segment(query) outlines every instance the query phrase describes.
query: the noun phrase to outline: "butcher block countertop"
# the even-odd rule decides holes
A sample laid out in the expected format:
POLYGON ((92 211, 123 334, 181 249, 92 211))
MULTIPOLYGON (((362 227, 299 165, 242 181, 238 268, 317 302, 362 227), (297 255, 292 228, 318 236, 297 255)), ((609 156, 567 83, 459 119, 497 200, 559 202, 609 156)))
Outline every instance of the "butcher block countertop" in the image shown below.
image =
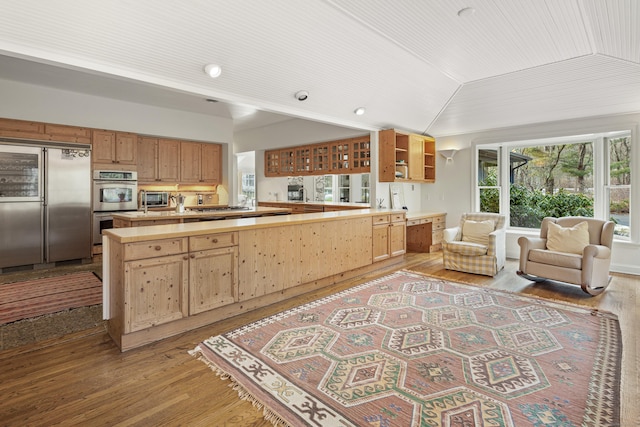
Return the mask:
MULTIPOLYGON (((362 209, 358 210, 352 210, 318 213, 268 216, 247 218, 229 219, 222 221, 210 221, 185 223, 108 229, 103 230, 103 234, 121 243, 126 243, 171 238, 186 237, 211 233, 217 233, 250 229, 265 228, 297 224, 321 222, 332 219, 365 217, 376 215, 406 213, 401 210, 379 209, 362 209)), ((113 214, 114 219, 127 213, 113 214)), ((186 212, 178 215, 192 215, 196 213, 186 212)), ((141 212, 134 212, 128 215, 144 214, 141 212)), ((170 212, 158 212, 169 216, 170 212)), ((208 212, 205 216, 210 216, 212 212, 208 212)))

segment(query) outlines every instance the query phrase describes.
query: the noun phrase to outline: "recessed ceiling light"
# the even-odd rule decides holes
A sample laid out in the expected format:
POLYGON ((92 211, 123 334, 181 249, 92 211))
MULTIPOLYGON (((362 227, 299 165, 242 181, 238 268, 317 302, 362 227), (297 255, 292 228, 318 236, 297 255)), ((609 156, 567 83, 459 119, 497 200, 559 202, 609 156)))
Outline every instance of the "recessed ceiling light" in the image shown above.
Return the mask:
POLYGON ((364 115, 366 110, 365 109, 364 107, 360 107, 353 111, 357 115, 364 115))
POLYGON ((307 100, 309 96, 309 92, 307 91, 302 90, 297 92, 296 92, 294 96, 299 101, 303 101, 307 100))
POLYGON ((221 66, 214 64, 209 64, 204 67, 204 72, 208 75, 213 78, 216 78, 220 76, 222 71, 221 66))
POLYGON ((469 17, 474 15, 476 11, 475 8, 471 7, 465 7, 467 8, 463 8, 458 11, 457 14, 460 17, 469 17))

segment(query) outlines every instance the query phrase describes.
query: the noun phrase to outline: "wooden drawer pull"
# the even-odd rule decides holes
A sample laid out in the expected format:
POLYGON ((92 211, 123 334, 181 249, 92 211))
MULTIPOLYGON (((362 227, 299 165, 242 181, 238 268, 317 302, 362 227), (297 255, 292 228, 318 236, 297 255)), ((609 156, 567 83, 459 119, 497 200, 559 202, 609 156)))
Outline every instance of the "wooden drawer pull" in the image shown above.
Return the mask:
POLYGON ((218 239, 216 238, 215 238, 211 241, 214 243, 218 243, 218 239))
POLYGON ((158 245, 153 248, 157 251, 159 251, 163 248, 159 245, 158 245))

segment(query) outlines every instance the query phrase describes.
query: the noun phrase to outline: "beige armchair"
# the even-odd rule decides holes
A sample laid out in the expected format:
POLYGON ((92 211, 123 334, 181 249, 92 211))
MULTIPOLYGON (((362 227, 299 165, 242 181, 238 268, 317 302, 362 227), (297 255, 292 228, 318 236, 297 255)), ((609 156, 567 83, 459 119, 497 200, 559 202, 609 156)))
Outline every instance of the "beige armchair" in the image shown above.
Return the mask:
POLYGON ((491 276, 495 276, 504 266, 506 257, 505 238, 506 231, 505 216, 494 213, 467 213, 462 215, 459 226, 444 230, 443 247, 443 262, 446 269, 491 276))
POLYGON ((538 282, 548 279, 579 285, 587 294, 596 295, 604 291, 610 280, 609 271, 614 230, 614 222, 582 217, 572 217, 554 218, 548 217, 543 219, 540 230, 540 238, 521 237, 517 240, 521 248, 518 274, 530 280, 538 282))

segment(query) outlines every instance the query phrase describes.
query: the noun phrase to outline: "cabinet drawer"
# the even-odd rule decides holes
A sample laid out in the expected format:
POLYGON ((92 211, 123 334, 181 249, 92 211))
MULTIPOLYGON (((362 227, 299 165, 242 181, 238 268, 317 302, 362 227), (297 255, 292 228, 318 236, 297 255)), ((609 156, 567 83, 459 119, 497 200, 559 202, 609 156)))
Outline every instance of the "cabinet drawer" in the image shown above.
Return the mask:
POLYGON ((434 223, 445 223, 445 216, 436 216, 438 217, 434 217, 433 220, 434 223))
POLYGON ((380 224, 386 224, 390 222, 390 216, 387 214, 383 214, 385 215, 376 215, 372 217, 373 225, 380 224))
POLYGON ((444 222, 438 223, 434 222, 432 226, 432 230, 442 230, 444 229, 446 224, 444 222))
POLYGON ((444 235, 444 232, 442 231, 437 231, 432 233, 432 244, 438 244, 442 243, 444 235))
POLYGON ((230 232, 228 233, 222 233, 199 236, 189 238, 189 251, 198 251, 219 248, 238 245, 238 232, 230 232))
POLYGON ((421 220, 419 219, 414 219, 410 220, 407 220, 407 225, 408 227, 417 225, 421 224, 421 220))
POLYGON ((405 215, 402 213, 397 213, 395 214, 391 214, 391 222, 404 222, 405 220, 405 215))
POLYGON ((124 260, 131 260, 149 258, 183 253, 187 252, 188 246, 187 238, 178 238, 176 239, 167 239, 150 242, 128 243, 124 245, 124 260))

